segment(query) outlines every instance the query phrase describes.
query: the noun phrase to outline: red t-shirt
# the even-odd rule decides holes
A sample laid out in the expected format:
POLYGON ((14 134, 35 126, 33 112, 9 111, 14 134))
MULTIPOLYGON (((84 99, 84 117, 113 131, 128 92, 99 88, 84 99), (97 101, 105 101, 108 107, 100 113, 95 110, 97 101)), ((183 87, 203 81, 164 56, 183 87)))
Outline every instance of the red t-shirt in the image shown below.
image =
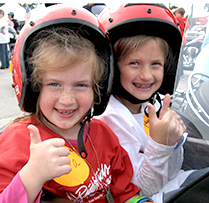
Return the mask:
MULTIPOLYGON (((131 162, 125 150, 120 146, 117 138, 113 132, 102 122, 96 119, 92 119, 90 126, 89 137, 87 136, 86 141, 84 145, 88 153, 88 156, 85 161, 73 151, 71 146, 66 141, 66 146, 71 149, 71 161, 72 171, 68 174, 59 178, 46 182, 44 188, 59 196, 69 199, 74 202, 92 202, 93 199, 96 202, 107 202, 104 196, 106 193, 103 186, 109 187, 115 203, 119 203, 123 202, 139 192, 139 189, 134 184, 130 183, 133 173, 131 162)), ((26 164, 29 158, 30 135, 27 126, 31 123, 36 123, 34 119, 30 119, 26 122, 17 124, 14 124, 1 134, 0 139, 0 152, 1 156, 0 163, 0 192, 2 192, 9 184, 18 171, 26 164)), ((43 141, 50 138, 61 138, 58 134, 45 126, 36 124, 40 132, 43 141)), ((78 151, 77 144, 72 146, 78 151)))
POLYGON ((183 37, 184 33, 185 27, 186 29, 186 30, 190 28, 191 27, 186 18, 185 18, 178 16, 176 18, 179 23, 181 34, 183 37))

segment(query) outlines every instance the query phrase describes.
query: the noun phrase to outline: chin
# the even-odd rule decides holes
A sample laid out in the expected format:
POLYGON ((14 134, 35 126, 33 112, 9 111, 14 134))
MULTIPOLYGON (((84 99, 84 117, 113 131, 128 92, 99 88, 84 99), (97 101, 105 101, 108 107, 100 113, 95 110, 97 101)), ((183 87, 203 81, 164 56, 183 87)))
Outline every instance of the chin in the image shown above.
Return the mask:
POLYGON ((56 122, 50 122, 52 123, 48 123, 54 128, 55 126, 57 129, 66 130, 73 127, 70 125, 68 124, 70 123, 64 124, 56 122))
POLYGON ((73 127, 74 126, 69 126, 69 124, 67 125, 57 125, 57 127, 63 130, 67 130, 73 127))
POLYGON ((136 97, 137 99, 142 100, 148 100, 153 94, 154 93, 147 95, 143 97, 141 96, 136 97))

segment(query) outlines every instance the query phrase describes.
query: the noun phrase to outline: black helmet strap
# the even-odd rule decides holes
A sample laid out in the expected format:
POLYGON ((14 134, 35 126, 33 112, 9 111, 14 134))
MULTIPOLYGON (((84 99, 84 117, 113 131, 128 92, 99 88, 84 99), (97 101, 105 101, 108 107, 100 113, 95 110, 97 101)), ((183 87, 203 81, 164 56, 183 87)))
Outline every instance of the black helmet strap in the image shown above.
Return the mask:
POLYGON ((89 119, 84 119, 86 120, 82 123, 80 124, 82 125, 79 131, 77 140, 78 148, 79 152, 81 157, 85 159, 88 155, 88 154, 84 146, 83 137, 84 130, 86 123, 88 120, 89 119))

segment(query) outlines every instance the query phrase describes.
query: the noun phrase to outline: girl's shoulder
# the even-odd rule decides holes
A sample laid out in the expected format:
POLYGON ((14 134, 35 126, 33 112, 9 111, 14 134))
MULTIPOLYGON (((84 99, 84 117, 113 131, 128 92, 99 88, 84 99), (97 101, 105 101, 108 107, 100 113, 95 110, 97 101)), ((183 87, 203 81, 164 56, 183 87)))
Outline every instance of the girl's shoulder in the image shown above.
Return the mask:
POLYGON ((100 129, 105 129, 109 130, 109 127, 102 121, 96 118, 92 118, 91 122, 90 123, 90 129, 93 128, 94 128, 94 131, 100 129))
POLYGON ((97 119, 92 119, 92 120, 90 123, 90 128, 89 135, 94 145, 99 151, 104 151, 105 149, 106 153, 108 151, 112 152, 112 150, 115 150, 115 153, 118 149, 120 152, 120 146, 118 138, 114 132, 102 121, 97 119))
POLYGON ((29 119, 27 120, 20 120, 15 122, 11 124, 7 124, 9 125, 5 127, 5 129, 2 133, 2 134, 14 131, 14 130, 17 131, 20 129, 23 130, 25 128, 27 128, 27 125, 32 122, 29 121, 29 119))
POLYGON ((117 140, 117 137, 107 124, 106 124, 102 121, 98 119, 93 118, 91 122, 90 123, 90 133, 97 134, 96 136, 100 137, 101 136, 105 135, 106 139, 108 137, 111 137, 111 139, 115 139, 116 138, 117 140))
POLYGON ((28 147, 30 144, 30 134, 28 129, 27 128, 28 125, 26 121, 20 121, 16 122, 11 125, 1 133, 0 138, 1 154, 7 151, 9 147, 13 151, 18 151, 21 149, 24 151, 26 148, 29 149, 28 147))
POLYGON ((10 137, 15 139, 17 135, 20 139, 20 137, 24 137, 26 135, 24 134, 29 134, 29 131, 27 127, 30 124, 36 124, 37 122, 37 120, 32 117, 31 117, 26 120, 20 120, 8 125, 3 132, 2 132, 0 137, 2 138, 6 136, 6 137, 10 137))

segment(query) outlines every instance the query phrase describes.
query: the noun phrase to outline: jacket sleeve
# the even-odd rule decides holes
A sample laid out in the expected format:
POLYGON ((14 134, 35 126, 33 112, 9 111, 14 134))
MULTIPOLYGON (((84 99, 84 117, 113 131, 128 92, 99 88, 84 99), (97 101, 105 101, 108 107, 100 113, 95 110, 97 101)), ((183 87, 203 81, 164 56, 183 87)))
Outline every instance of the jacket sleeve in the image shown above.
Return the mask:
MULTIPOLYGON (((19 203, 26 202, 28 201, 27 196, 27 194, 25 190, 19 175, 19 173, 17 173, 10 183, 3 191, 0 195, 0 202, 5 203, 19 203)), ((40 192, 35 202, 33 203, 38 203, 40 202, 41 194, 43 192, 40 192)))
POLYGON ((168 164, 168 181, 174 178, 178 173, 181 169, 182 168, 183 160, 183 155, 184 155, 183 151, 183 147, 182 145, 180 146, 176 149, 173 152, 169 159, 168 164))
POLYGON ((167 182, 168 180, 168 173, 169 159, 174 150, 175 146, 168 146, 156 143, 149 137, 147 145, 144 154, 144 159, 138 173, 138 184, 141 190, 140 193, 141 195, 150 196, 160 191, 167 182))

